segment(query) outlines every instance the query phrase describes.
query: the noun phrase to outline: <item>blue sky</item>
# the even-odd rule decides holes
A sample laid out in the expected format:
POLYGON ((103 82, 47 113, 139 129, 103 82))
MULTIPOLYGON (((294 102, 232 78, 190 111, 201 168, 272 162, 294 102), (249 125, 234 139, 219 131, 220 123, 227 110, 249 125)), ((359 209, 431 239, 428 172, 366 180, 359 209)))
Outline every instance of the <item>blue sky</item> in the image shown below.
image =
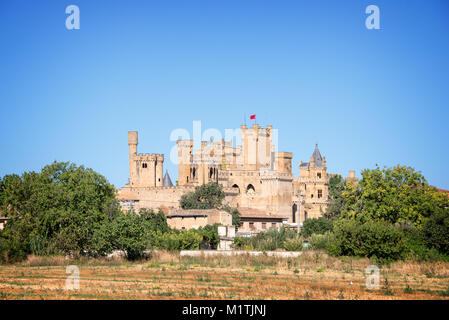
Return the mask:
MULTIPOLYGON (((90 167, 102 174, 118 188, 128 182, 128 157, 127 130, 139 130, 139 153, 165 153, 167 159, 174 142, 169 139, 172 130, 182 127, 192 132, 192 121, 201 119, 203 128, 239 128, 245 115, 256 114, 259 125, 270 124, 279 129, 279 150, 293 152, 294 174, 298 174, 299 160, 308 161, 316 143, 327 160, 328 171, 346 176, 350 169, 360 170, 380 166, 409 165, 422 172, 431 184, 449 190, 448 110, 449 104, 449 3, 445 1, 355 1, 194 0, 184 1, 107 1, 51 0, 45 1, 1 0, 0 5, 0 156, 0 175, 36 170, 53 161, 70 161, 90 167), (80 7, 80 30, 67 30, 65 8, 72 3, 80 7), (380 9, 380 30, 367 30, 365 7, 375 3, 380 9)), ((177 166, 166 160, 165 167, 175 181, 177 177, 177 166)))

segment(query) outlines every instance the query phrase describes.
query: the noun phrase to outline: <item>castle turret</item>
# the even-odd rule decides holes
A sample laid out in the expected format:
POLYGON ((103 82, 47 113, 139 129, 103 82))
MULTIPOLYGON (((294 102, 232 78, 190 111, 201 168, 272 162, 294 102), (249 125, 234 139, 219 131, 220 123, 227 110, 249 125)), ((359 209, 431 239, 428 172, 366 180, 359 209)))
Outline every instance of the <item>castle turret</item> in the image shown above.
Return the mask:
POLYGON ((178 185, 182 186, 183 185, 187 185, 192 182, 192 175, 191 173, 193 156, 192 153, 194 144, 193 140, 177 140, 178 156, 178 185))
POLYGON ((163 169, 164 155, 156 155, 155 168, 155 176, 156 174, 155 181, 155 185, 158 187, 163 186, 163 169))
POLYGON ((136 183, 137 171, 136 163, 135 162, 135 158, 137 154, 138 135, 138 131, 128 131, 128 135, 129 155, 129 167, 130 179, 129 184, 132 185, 136 183))

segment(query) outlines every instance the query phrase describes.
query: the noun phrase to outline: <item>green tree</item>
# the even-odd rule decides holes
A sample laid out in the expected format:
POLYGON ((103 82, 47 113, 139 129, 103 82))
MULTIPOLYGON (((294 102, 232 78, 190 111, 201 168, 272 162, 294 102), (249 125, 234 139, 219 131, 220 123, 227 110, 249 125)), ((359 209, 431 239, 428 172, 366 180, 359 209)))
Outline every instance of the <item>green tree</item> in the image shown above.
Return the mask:
POLYGON ((120 250, 125 252, 128 259, 131 260, 142 258, 147 245, 147 240, 148 224, 146 224, 144 218, 138 214, 127 212, 129 213, 121 215, 111 221, 103 223, 99 229, 95 233, 93 240, 93 248, 97 254, 104 255, 110 253, 114 250, 120 250))
POLYGON ((210 183, 195 187, 195 192, 189 192, 183 195, 180 200, 180 205, 182 209, 217 209, 221 208, 222 202, 225 197, 225 194, 221 185, 217 183, 211 182, 210 183))
POLYGON ((332 232, 333 228, 333 222, 323 217, 318 217, 320 218, 309 219, 305 220, 301 229, 301 234, 305 237, 309 237, 313 234, 323 234, 328 231, 332 232))
POLYGON ((441 210, 434 214, 428 219, 423 223, 422 232, 423 239, 427 247, 430 248, 435 249, 444 254, 449 256, 449 210, 441 210))
POLYGON ((164 233, 170 231, 165 214, 160 210, 156 213, 153 210, 144 208, 139 210, 139 215, 140 215, 142 219, 142 224, 143 222, 148 233, 150 231, 155 231, 159 230, 159 231, 164 233))
POLYGON ((421 174, 410 167, 402 166, 397 166, 393 168, 377 168, 373 170, 367 169, 362 171, 362 178, 357 186, 349 184, 342 193, 346 203, 345 209, 342 213, 342 217, 348 219, 355 219, 361 222, 374 221, 385 221, 393 224, 399 222, 409 222, 420 227, 424 220, 440 210, 448 210, 449 199, 441 197, 434 188, 428 186, 427 182, 421 174))
POLYGON ((5 175, 0 182, 0 210, 10 219, 0 237, 2 256, 10 260, 15 258, 20 259, 35 250, 42 252, 42 245, 47 244, 47 251, 69 253, 89 252, 91 243, 91 238, 95 230, 99 228, 104 221, 117 215, 119 211, 114 188, 104 177, 90 169, 65 162, 55 162, 44 167, 39 173, 33 172, 27 172, 21 175, 5 175))
POLYGON ((329 188, 328 201, 328 205, 324 214, 325 217, 330 220, 336 220, 340 217, 342 212, 345 208, 346 204, 345 199, 343 196, 343 192, 345 189, 345 182, 341 175, 333 175, 329 180, 329 188))

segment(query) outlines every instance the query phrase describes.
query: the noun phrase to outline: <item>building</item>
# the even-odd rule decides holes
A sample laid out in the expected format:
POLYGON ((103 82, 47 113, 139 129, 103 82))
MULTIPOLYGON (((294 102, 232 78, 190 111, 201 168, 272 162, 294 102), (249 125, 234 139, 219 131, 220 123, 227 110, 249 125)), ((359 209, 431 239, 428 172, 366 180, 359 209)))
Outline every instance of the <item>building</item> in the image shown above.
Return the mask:
POLYGON ((279 230, 289 218, 283 216, 274 214, 260 210, 248 208, 240 208, 239 211, 241 215, 241 225, 237 230, 239 234, 252 234, 271 229, 279 230))
POLYGON ((301 223, 309 218, 319 218, 325 211, 327 206, 329 177, 327 174, 326 159, 322 157, 317 144, 309 162, 305 162, 301 161, 299 165, 299 177, 295 178, 293 184, 293 213, 292 218, 294 223, 297 222, 301 223), (297 210, 298 214, 294 214, 297 210))
POLYGON ((223 226, 232 226, 232 215, 225 211, 213 209, 209 210, 189 210, 175 209, 166 214, 168 224, 171 228, 180 230, 189 229, 197 229, 204 226, 209 225, 219 224, 223 226))
POLYGON ((350 183, 357 184, 359 180, 355 175, 355 171, 354 170, 350 170, 349 172, 349 176, 345 179, 346 183, 350 183))
POLYGON ((242 144, 234 146, 234 141, 202 141, 200 150, 193 150, 193 140, 178 140, 178 180, 175 187, 167 172, 163 175, 164 154, 137 154, 138 134, 135 130, 128 133, 130 179, 128 184, 118 190, 117 197, 123 209, 137 211, 141 208, 162 209, 169 213, 178 208, 181 196, 187 192, 194 191, 195 187, 210 182, 215 182, 221 184, 226 195, 225 202, 232 207, 238 208, 242 214, 243 230, 262 230, 275 225, 277 229, 283 223, 300 223, 309 218, 320 217, 326 208, 328 193, 328 178, 325 158, 321 156, 317 144, 309 162, 299 164, 300 176, 295 178, 292 173, 292 162, 293 154, 289 152, 277 152, 272 142, 273 136, 272 125, 263 128, 256 124, 251 127, 241 125, 240 130, 242 144))

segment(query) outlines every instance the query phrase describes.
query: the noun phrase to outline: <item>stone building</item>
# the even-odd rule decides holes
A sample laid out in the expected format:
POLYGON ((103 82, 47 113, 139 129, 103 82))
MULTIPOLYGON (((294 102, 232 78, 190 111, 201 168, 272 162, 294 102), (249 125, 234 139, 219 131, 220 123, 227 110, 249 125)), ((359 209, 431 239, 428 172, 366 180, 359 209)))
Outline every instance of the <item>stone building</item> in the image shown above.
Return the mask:
POLYGON ((207 210, 189 210, 175 209, 169 211, 166 215, 168 224, 171 228, 180 230, 191 229, 197 229, 204 226, 209 225, 219 224, 225 226, 232 226, 232 218, 231 214, 227 213, 226 211, 213 209, 207 210))
POLYGON ((271 214, 267 212, 260 210, 248 208, 240 208, 241 220, 241 225, 238 229, 238 234, 247 234, 251 235, 262 231, 266 231, 272 229, 280 230, 280 229, 288 219, 287 217, 281 215, 271 214))
POLYGON ((251 127, 241 125, 240 130, 242 144, 234 146, 234 141, 202 141, 200 150, 193 150, 193 140, 178 140, 178 180, 175 187, 167 173, 163 176, 164 154, 137 154, 138 134, 134 131, 128 132, 130 182, 119 190, 117 196, 124 210, 132 209, 137 211, 141 208, 164 208, 169 210, 178 209, 181 196, 186 192, 193 191, 195 187, 210 182, 216 182, 222 185, 226 195, 225 202, 232 207, 238 208, 241 212, 243 221, 247 222, 248 230, 257 223, 257 229, 264 230, 263 226, 278 226, 283 223, 297 223, 309 218, 319 217, 326 208, 328 193, 328 178, 325 158, 321 156, 317 145, 309 162, 299 164, 300 176, 295 178, 292 173, 292 162, 293 154, 289 152, 277 152, 273 143, 273 130, 271 125, 263 128, 256 124, 251 127), (258 212, 259 217, 254 217, 254 209, 258 212))
POLYGON ((293 184, 293 222, 299 221, 301 223, 309 218, 319 218, 325 211, 327 206, 329 177, 327 173, 326 161, 325 157, 322 157, 317 144, 309 162, 305 162, 301 161, 299 165, 299 177, 295 178, 293 184))

